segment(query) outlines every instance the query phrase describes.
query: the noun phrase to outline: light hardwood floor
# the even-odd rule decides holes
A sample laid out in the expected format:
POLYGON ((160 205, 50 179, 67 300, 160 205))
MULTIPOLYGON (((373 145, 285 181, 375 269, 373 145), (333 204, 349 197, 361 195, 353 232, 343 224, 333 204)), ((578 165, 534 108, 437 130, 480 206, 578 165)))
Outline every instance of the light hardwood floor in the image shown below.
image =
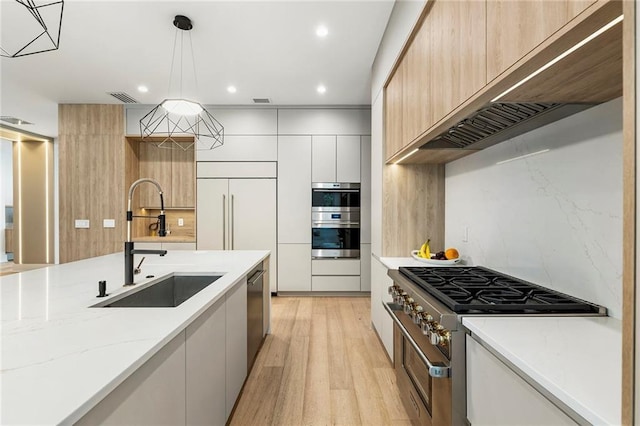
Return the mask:
POLYGON ((268 335, 244 388, 230 425, 409 425, 409 421, 398 395, 393 368, 382 346, 370 324, 370 297, 272 297, 272 334, 268 335))

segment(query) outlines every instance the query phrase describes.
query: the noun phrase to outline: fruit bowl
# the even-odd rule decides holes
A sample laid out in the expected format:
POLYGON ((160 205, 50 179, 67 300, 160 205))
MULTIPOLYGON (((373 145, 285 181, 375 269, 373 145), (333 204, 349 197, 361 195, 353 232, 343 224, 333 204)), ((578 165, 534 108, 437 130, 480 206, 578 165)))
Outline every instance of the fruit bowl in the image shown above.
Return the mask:
POLYGON ((423 258, 418 256, 419 250, 414 250, 411 252, 411 256, 415 259, 421 262, 428 264, 442 266, 449 266, 457 264, 460 260, 460 258, 449 260, 440 260, 423 258))

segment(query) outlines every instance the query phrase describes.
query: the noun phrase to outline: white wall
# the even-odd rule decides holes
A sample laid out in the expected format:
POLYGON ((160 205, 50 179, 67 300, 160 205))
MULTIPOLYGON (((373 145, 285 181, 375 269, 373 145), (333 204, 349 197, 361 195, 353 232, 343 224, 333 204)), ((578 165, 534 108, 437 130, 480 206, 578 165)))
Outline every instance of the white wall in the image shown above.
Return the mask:
POLYGON ((611 316, 621 318, 622 283, 622 98, 593 108, 446 165, 445 225, 445 242, 447 247, 457 247, 465 260, 503 272, 607 307, 611 316), (549 152, 502 164, 498 162, 545 149, 549 152), (468 242, 463 241, 464 228, 468 228, 468 242))
POLYGON ((5 242, 5 216, 4 209, 6 205, 13 205, 13 171, 12 146, 12 142, 4 139, 0 139, 0 171, 1 169, 0 184, 0 262, 7 262, 7 257, 4 250, 5 242))

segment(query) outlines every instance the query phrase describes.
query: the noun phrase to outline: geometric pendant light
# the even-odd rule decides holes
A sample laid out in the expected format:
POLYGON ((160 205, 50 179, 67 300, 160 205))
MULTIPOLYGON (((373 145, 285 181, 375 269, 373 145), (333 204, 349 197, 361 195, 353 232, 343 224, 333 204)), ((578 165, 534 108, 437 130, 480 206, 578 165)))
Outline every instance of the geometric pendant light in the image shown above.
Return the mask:
POLYGON ((179 50, 180 72, 179 96, 167 98, 145 115, 140 121, 140 130, 142 139, 154 136, 153 144, 160 148, 191 150, 209 150, 224 145, 224 127, 198 102, 186 99, 182 95, 183 82, 182 78, 184 43, 184 33, 188 34, 193 64, 194 78, 197 87, 197 80, 195 76, 195 64, 191 42, 191 37, 189 32, 193 27, 191 20, 184 15, 176 15, 173 24, 176 28, 170 75, 169 91, 171 96, 171 82, 173 75, 173 68, 176 56, 176 49, 179 34, 180 38, 179 50), (184 136, 193 136, 194 141, 189 143, 184 142, 184 136))
POLYGON ((15 0, 15 2, 3 2, 2 9, 2 33, 0 37, 2 45, 0 49, 0 56, 13 58, 40 53, 59 49, 59 45, 64 4, 64 0, 34 1, 36 0, 15 0))

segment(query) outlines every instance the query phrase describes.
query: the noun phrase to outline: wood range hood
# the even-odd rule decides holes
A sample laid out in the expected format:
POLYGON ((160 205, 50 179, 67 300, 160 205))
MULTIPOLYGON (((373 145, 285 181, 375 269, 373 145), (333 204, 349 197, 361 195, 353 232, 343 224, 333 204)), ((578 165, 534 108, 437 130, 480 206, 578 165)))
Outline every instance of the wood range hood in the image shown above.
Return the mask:
POLYGON ((499 76, 389 159, 389 163, 413 164, 417 163, 436 164, 447 163, 594 106, 622 96, 622 4, 617 1, 609 1, 585 17, 564 27, 499 76))

